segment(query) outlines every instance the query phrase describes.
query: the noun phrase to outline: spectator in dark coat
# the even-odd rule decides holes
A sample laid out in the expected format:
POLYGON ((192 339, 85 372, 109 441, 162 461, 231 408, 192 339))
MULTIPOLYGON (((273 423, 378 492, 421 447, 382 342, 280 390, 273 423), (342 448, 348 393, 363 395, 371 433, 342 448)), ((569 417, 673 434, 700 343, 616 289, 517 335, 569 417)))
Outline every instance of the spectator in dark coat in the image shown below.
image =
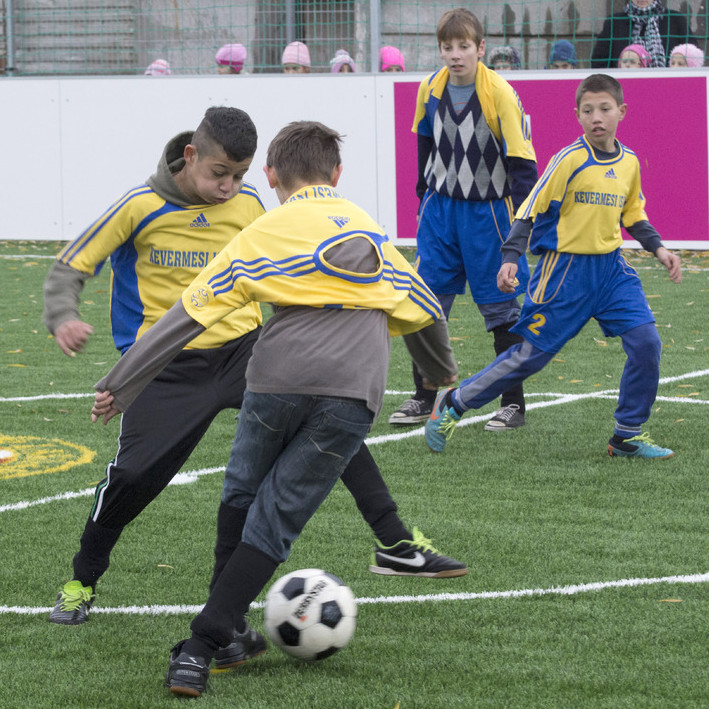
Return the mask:
POLYGON ((639 44, 645 47, 651 56, 650 67, 663 67, 667 65, 671 47, 681 43, 690 43, 697 44, 697 40, 690 31, 686 16, 666 8, 661 0, 632 0, 626 6, 623 14, 607 18, 604 23, 592 52, 591 63, 592 68, 605 68, 616 67, 622 51, 629 44, 639 44))

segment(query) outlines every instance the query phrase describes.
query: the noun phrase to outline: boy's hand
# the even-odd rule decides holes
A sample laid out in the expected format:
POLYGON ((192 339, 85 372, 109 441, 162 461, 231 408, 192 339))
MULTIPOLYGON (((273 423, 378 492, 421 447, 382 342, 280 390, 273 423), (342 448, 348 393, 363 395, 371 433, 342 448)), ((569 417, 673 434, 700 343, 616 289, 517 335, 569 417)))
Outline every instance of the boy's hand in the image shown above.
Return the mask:
POLYGON ((89 324, 79 320, 67 320, 57 327, 54 336, 58 346, 67 356, 74 357, 77 352, 81 352, 90 335, 94 332, 93 327, 89 324))
POLYGON ((497 286, 502 292, 509 293, 514 293, 515 289, 520 284, 516 277, 518 266, 516 263, 503 263, 497 275, 497 286))
POLYGON ((668 270, 670 279, 675 283, 680 283, 682 279, 681 264, 681 258, 676 254, 667 250, 665 247, 661 246, 656 250, 655 255, 659 262, 663 264, 668 270))
POLYGON ((91 414, 92 422, 95 423, 103 416, 103 424, 106 425, 110 419, 122 412, 113 405, 114 398, 109 390, 101 392, 96 392, 95 399, 91 414))

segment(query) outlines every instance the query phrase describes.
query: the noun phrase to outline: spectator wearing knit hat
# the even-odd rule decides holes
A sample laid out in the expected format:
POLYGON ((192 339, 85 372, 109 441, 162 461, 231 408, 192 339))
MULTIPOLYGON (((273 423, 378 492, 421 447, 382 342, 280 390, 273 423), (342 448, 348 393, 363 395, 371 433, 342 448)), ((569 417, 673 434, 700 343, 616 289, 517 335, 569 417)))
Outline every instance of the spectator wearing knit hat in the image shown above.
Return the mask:
POLYGON ((618 62, 618 67, 624 69, 646 68, 651 65, 651 55, 643 45, 637 44, 631 44, 624 48, 621 52, 618 62))
POLYGON ((690 67, 695 68, 704 66, 704 54, 699 47, 690 43, 685 44, 680 44, 671 49, 669 66, 674 68, 683 67, 690 67))
POLYGON ((578 62, 575 47, 569 40, 559 40, 552 45, 549 58, 547 69, 555 69, 559 70, 576 68, 578 62))
POLYGON ((282 69, 284 74, 310 73, 311 69, 311 62, 308 47, 303 43, 299 41, 294 41, 287 45, 282 56, 282 69))
POLYGON ((171 74, 171 69, 168 61, 164 59, 155 59, 146 69, 144 73, 145 75, 154 76, 166 76, 171 74))
POLYGON ((489 53, 488 57, 487 66, 496 71, 513 70, 517 70, 521 69, 521 60, 518 50, 511 46, 501 46, 492 49, 489 53))
POLYGON ((686 11, 678 12, 667 8, 668 0, 629 0, 622 11, 616 15, 606 18, 596 40, 591 56, 591 68, 610 68, 616 65, 623 49, 630 44, 642 44, 651 56, 650 67, 666 67, 671 47, 681 42, 697 44, 697 40, 690 30, 689 23, 690 16, 686 11))
POLYGON ((246 48, 241 44, 235 43, 222 46, 217 52, 215 58, 217 66, 217 72, 220 74, 240 74, 243 69, 247 54, 246 48))
POLYGON ((401 72, 405 71, 405 62, 404 57, 400 50, 395 47, 389 45, 381 47, 379 54, 380 66, 380 71, 385 72, 401 72))
POLYGON ((336 52, 334 57, 330 61, 331 69, 331 73, 354 73, 356 69, 355 63, 347 51, 343 49, 338 49, 336 52))

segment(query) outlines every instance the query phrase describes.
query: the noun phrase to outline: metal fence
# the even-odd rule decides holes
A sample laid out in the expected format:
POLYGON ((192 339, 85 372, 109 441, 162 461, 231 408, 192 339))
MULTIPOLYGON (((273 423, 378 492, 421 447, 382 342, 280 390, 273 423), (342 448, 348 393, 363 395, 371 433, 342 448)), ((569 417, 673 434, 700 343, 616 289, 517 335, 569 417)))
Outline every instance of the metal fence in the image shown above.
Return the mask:
MULTIPOLYGON (((216 72, 215 53, 222 44, 239 42, 248 50, 244 70, 251 73, 280 72, 282 48, 295 39, 309 46, 313 72, 330 71, 330 61, 339 47, 347 50, 356 62, 357 71, 377 71, 376 56, 380 45, 391 44, 403 50, 407 71, 430 71, 439 64, 435 35, 436 21, 444 11, 462 5, 474 11, 484 24, 489 50, 498 45, 513 45, 522 57, 522 68, 541 69, 547 64, 552 43, 562 37, 575 44, 580 68, 588 65, 591 49, 606 16, 624 12, 626 0, 576 0, 517 2, 482 1, 473 3, 411 0, 223 0, 219 2, 187 0, 0 0, 3 21, 0 36, 0 73, 18 76, 139 74, 158 57, 168 61, 173 74, 207 74, 216 72)), ((669 1, 670 7, 684 17, 703 50, 707 37, 707 0, 669 1)))

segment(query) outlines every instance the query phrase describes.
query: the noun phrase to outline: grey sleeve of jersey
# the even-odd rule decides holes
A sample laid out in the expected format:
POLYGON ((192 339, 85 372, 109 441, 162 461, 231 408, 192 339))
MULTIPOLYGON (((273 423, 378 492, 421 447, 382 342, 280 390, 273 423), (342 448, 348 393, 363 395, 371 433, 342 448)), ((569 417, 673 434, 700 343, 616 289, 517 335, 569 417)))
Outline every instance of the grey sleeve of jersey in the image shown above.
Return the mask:
POLYGON ((149 383, 177 356, 184 346, 207 329, 187 314, 180 300, 169 311, 137 341, 125 353, 113 368, 93 387, 100 392, 108 390, 114 397, 114 405, 121 411, 125 411, 149 383))
POLYGON ((80 320, 80 315, 78 309, 79 298, 86 282, 91 276, 56 260, 50 268, 44 283, 44 322, 48 330, 53 334, 62 323, 71 320, 80 320))
POLYGON ((642 220, 626 228, 626 229, 631 236, 640 243, 643 248, 647 251, 654 254, 660 246, 663 246, 660 235, 654 227, 646 220, 642 220))
POLYGON ((517 263, 519 259, 526 251, 533 224, 532 219, 515 219, 512 224, 511 228, 505 241, 501 247, 502 263, 517 263))
POLYGON ((457 374, 458 368, 451 348, 446 318, 442 318, 432 324, 416 332, 403 336, 406 346, 411 356, 425 379, 435 384, 457 374))

